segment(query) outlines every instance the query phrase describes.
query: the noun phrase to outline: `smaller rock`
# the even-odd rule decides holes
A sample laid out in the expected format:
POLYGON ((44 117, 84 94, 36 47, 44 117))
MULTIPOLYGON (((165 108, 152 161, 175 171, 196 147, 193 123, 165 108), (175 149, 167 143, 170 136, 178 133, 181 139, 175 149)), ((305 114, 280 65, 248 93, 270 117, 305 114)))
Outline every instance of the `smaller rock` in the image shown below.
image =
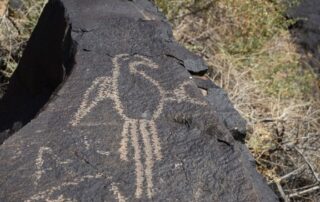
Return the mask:
POLYGON ((20 10, 24 7, 24 4, 22 0, 10 0, 9 3, 9 7, 10 9, 15 11, 20 10))
POLYGON ((198 88, 206 90, 213 88, 220 88, 217 85, 208 78, 204 77, 193 76, 194 81, 196 84, 198 88))
POLYGON ((206 98, 209 102, 214 110, 218 112, 219 116, 226 126, 232 133, 234 137, 236 140, 244 142, 244 140, 246 133, 246 124, 247 126, 246 120, 242 118, 240 114, 234 108, 230 100, 229 99, 227 94, 223 89, 219 88, 212 88, 208 89, 208 95, 206 98))
POLYGON ((208 71, 208 67, 207 66, 201 57, 190 53, 190 52, 178 44, 176 43, 174 43, 170 45, 170 49, 168 54, 167 55, 167 56, 175 58, 192 74, 195 75, 203 75, 208 71))
POLYGON ((247 125, 246 120, 242 118, 238 111, 234 108, 226 92, 207 78, 201 77, 194 77, 194 80, 198 87, 198 88, 202 89, 207 90, 207 94, 206 98, 212 107, 218 114, 220 121, 222 121, 232 134, 235 139, 243 143, 246 136, 247 129, 246 131, 247 125))
POLYGON ((196 56, 196 58, 184 60, 184 65, 187 70, 192 73, 196 74, 200 74, 205 73, 208 69, 206 65, 205 65, 203 60, 199 57, 198 59, 196 56))

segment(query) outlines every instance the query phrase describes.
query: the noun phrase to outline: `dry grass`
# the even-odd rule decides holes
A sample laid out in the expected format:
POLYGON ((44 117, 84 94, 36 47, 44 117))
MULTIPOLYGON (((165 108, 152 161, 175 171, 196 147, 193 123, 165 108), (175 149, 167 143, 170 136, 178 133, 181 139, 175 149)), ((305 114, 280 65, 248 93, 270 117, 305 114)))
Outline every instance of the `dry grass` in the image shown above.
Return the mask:
POLYGON ((320 196, 319 182, 320 164, 320 114, 319 81, 311 68, 303 64, 303 55, 299 54, 299 46, 294 41, 287 27, 295 21, 285 19, 283 15, 287 5, 276 1, 254 0, 192 0, 182 1, 156 0, 173 24, 175 37, 178 41, 189 49, 205 58, 210 68, 210 78, 227 91, 236 108, 248 122, 249 133, 247 139, 247 144, 256 159, 259 170, 279 194, 288 201, 316 201, 320 196), (292 172, 300 168, 300 172, 292 172), (301 194, 301 190, 307 192, 301 194))
POLYGON ((0 16, 0 97, 2 95, 8 80, 14 71, 21 56, 23 50, 38 19, 45 4, 46 0, 23 0, 21 4, 19 9, 9 7, 6 3, 6 6, 2 5, 5 11, 3 16, 0 16))

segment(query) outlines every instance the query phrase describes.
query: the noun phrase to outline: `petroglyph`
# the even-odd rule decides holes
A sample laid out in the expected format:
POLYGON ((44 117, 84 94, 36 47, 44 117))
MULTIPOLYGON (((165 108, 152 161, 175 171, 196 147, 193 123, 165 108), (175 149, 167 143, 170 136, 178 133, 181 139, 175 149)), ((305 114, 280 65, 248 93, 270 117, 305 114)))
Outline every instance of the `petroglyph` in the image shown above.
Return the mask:
POLYGON ((88 89, 84 95, 84 97, 79 109, 75 115, 73 120, 71 121, 71 125, 74 126, 78 125, 81 119, 85 116, 100 102, 105 98, 104 92, 107 92, 106 89, 109 85, 109 82, 112 80, 105 77, 100 77, 96 79, 95 79, 93 83, 89 89, 88 89), (89 104, 89 99, 90 93, 91 95, 98 86, 98 92, 97 94, 91 102, 89 104))
POLYGON ((168 92, 165 100, 168 101, 175 101, 179 103, 189 103, 202 106, 206 106, 208 104, 204 101, 197 100, 186 95, 188 94, 186 88, 187 86, 191 86, 194 85, 191 79, 189 80, 188 80, 179 85, 178 89, 177 87, 173 92, 168 92))
POLYGON ((36 171, 34 174, 35 179, 33 184, 37 186, 39 182, 43 175, 44 173, 45 175, 46 170, 50 170, 51 168, 44 169, 43 166, 44 162, 44 158, 43 158, 45 153, 46 153, 52 157, 58 165, 63 165, 71 163, 71 160, 68 160, 62 161, 57 155, 53 154, 53 152, 51 148, 47 147, 40 147, 39 152, 38 150, 38 155, 35 161, 36 171))
MULTIPOLYGON (((58 197, 54 199, 48 198, 45 199, 46 202, 76 202, 76 200, 72 200, 71 198, 66 198, 65 196, 61 195, 58 196, 58 197)), ((38 198, 36 199, 30 199, 25 202, 43 201, 43 198, 38 198)))
POLYGON ((111 187, 112 185, 111 190, 118 200, 120 202, 126 202, 127 200, 120 191, 118 187, 114 182, 113 184, 112 182, 111 187))
POLYGON ((153 186, 152 177, 152 171, 154 163, 153 162, 153 152, 152 150, 150 136, 148 135, 149 133, 147 130, 147 122, 143 120, 141 120, 140 129, 143 139, 146 157, 145 173, 147 184, 147 193, 148 197, 152 197, 152 190, 153 186))
POLYGON ((61 190, 66 189, 69 187, 76 186, 80 184, 82 182, 84 182, 91 179, 98 179, 103 177, 103 175, 101 174, 98 174, 94 175, 88 175, 81 177, 75 178, 74 180, 62 183, 61 185, 52 187, 44 191, 42 191, 30 197, 29 199, 25 200, 25 202, 44 201, 55 201, 59 202, 66 201, 76 201, 74 200, 69 198, 65 198, 64 196, 60 194, 58 197, 59 198, 52 198, 53 195, 58 191, 63 191, 61 190))
POLYGON ((123 161, 128 161, 127 155, 128 155, 127 147, 129 140, 129 136, 128 138, 130 123, 129 121, 126 121, 123 126, 122 133, 121 135, 122 139, 120 143, 120 150, 119 148, 120 155, 120 159, 125 160, 123 161))
MULTIPOLYGON (((153 195, 153 169, 155 161, 160 161, 162 158, 161 146, 157 128, 156 121, 162 113, 164 108, 165 102, 170 102, 175 101, 179 103, 183 102, 203 106, 207 104, 205 101, 199 101, 189 97, 187 93, 186 87, 192 84, 191 80, 184 82, 176 89, 171 91, 163 88, 158 81, 150 76, 139 67, 143 66, 150 69, 159 69, 158 65, 148 58, 139 55, 131 56, 127 54, 121 54, 116 56, 112 60, 113 68, 111 76, 104 76, 96 78, 84 94, 83 99, 77 111, 70 122, 71 126, 77 126, 84 117, 95 107, 101 102, 107 99, 112 101, 115 110, 124 122, 122 129, 119 150, 120 159, 124 161, 129 161, 128 145, 131 144, 134 151, 132 155, 135 163, 136 185, 136 190, 135 194, 136 198, 141 198, 144 192, 150 199, 153 195), (149 82, 154 90, 158 95, 157 104, 153 109, 151 116, 133 117, 125 113, 123 101, 120 96, 119 87, 119 80, 122 68, 127 68, 132 75, 136 77, 138 76, 149 82), (143 144, 140 144, 140 139, 143 144)), ((140 113, 145 115, 145 112, 140 113)))
POLYGON ((137 125, 135 120, 131 126, 132 126, 131 134, 132 144, 134 148, 134 158, 136 166, 136 197, 139 198, 141 197, 143 190, 142 192, 143 180, 143 166, 141 162, 141 154, 139 142, 137 134, 137 125))
POLYGON ((98 150, 96 152, 101 155, 108 156, 110 155, 110 152, 98 150))
POLYGON ((86 136, 84 136, 84 143, 86 150, 89 150, 90 149, 90 145, 88 141, 88 137, 86 136))
POLYGON ((37 159, 36 159, 35 163, 36 167, 35 178, 36 178, 34 182, 35 185, 38 185, 39 180, 41 179, 42 175, 45 171, 42 168, 44 162, 43 157, 44 150, 45 151, 51 151, 51 149, 47 147, 41 147, 39 150, 37 159))

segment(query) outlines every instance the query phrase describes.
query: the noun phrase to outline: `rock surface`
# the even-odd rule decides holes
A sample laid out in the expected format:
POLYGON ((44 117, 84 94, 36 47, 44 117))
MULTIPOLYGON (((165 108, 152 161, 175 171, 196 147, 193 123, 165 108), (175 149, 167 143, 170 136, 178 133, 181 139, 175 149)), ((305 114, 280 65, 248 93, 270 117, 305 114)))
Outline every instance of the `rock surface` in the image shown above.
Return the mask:
POLYGON ((10 9, 14 10, 18 10, 23 9, 24 5, 24 4, 23 0, 9 0, 9 5, 10 9))
POLYGON ((205 97, 213 110, 217 113, 218 118, 229 130, 232 134, 234 138, 239 141, 244 143, 245 135, 246 137, 247 124, 245 119, 241 117, 238 111, 236 111, 228 96, 226 92, 211 81, 207 79, 200 79, 195 76, 195 82, 199 89, 203 89, 207 91, 205 97))
POLYGON ((291 30, 298 43, 304 48, 306 52, 310 57, 308 62, 311 67, 313 67, 317 74, 320 76, 320 69, 319 65, 320 57, 320 51, 319 47, 320 41, 320 5, 318 0, 303 0, 299 5, 290 9, 287 13, 288 17, 292 18, 297 21, 291 30))
MULTIPOLYGON (((0 201, 181 201, 277 201, 276 197, 255 169, 249 153, 242 143, 235 140, 230 131, 235 126, 228 124, 228 116, 220 117, 225 111, 232 111, 229 106, 220 111, 217 103, 228 101, 224 94, 215 87, 209 89, 209 98, 205 99, 188 70, 195 73, 206 71, 204 65, 198 58, 181 47, 174 42, 170 27, 163 17, 149 1, 103 0, 50 0, 45 8, 28 44, 18 68, 11 80, 7 93, 0 103, 0 114, 2 138, 4 142, 0 147, 0 201), (214 95, 222 97, 216 100, 214 95)), ((237 125, 244 126, 241 120, 237 125)))

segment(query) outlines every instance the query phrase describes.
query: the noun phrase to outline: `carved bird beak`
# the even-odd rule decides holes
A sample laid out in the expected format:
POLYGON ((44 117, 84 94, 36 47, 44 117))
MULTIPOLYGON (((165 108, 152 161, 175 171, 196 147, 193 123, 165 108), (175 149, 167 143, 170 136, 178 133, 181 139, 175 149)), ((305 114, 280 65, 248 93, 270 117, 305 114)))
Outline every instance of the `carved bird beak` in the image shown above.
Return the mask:
POLYGON ((129 56, 125 56, 121 59, 124 61, 128 61, 130 59, 129 56))
POLYGON ((153 61, 146 57, 142 56, 136 56, 139 60, 140 58, 139 64, 142 65, 143 65, 149 68, 153 69, 157 69, 159 68, 158 64, 154 63, 153 61))

